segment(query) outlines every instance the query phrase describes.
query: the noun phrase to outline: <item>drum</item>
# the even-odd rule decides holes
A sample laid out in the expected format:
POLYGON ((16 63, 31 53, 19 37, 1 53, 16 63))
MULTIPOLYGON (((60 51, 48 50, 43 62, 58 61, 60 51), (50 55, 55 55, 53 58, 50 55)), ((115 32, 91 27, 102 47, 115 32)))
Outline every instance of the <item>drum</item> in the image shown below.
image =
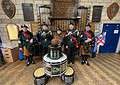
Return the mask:
POLYGON ((34 83, 36 85, 45 85, 46 81, 46 77, 45 73, 44 68, 39 68, 35 70, 33 74, 34 78, 35 78, 34 83))
POLYGON ((74 82, 74 72, 73 68, 69 67, 67 67, 66 71, 61 77, 63 81, 67 84, 71 84, 70 85, 74 82))
POLYGON ((47 57, 49 55, 47 54, 43 57, 45 68, 45 73, 50 76, 60 76, 65 72, 67 65, 67 56, 64 54, 62 54, 61 58, 60 58, 57 60, 52 60, 51 58, 47 57))
POLYGON ((49 46, 49 50, 48 57, 55 60, 59 59, 62 55, 61 50, 61 46, 49 46))

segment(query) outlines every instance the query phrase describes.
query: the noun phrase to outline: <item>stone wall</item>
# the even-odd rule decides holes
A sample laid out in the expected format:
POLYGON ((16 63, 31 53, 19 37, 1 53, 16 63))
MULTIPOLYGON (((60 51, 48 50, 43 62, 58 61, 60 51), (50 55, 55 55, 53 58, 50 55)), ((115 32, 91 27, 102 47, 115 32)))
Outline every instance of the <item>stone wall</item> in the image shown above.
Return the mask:
MULTIPOLYGON (((23 18, 23 13, 21 3, 33 3, 34 15, 35 21, 37 21, 38 11, 38 6, 42 5, 46 5, 51 4, 51 0, 10 0, 15 4, 16 8, 16 14, 13 19, 10 20, 5 14, 2 9, 1 4, 0 5, 0 35, 2 39, 2 40, 6 47, 9 46, 13 46, 11 45, 15 46, 16 45, 17 47, 17 42, 15 41, 10 41, 7 33, 6 26, 6 25, 10 23, 14 23, 18 25, 19 27, 22 24, 28 24, 26 25, 30 26, 30 22, 25 22, 23 18)), ((79 1, 78 5, 81 6, 89 7, 91 8, 90 17, 90 22, 92 18, 92 16, 93 6, 96 5, 102 5, 103 7, 102 15, 101 20, 101 22, 97 23, 95 23, 95 28, 98 29, 102 30, 103 23, 120 23, 120 9, 119 12, 111 21, 107 16, 107 7, 114 2, 117 2, 119 5, 120 7, 120 0, 79 0, 79 1)), ((120 47, 120 39, 119 41, 118 50, 120 50, 119 45, 120 47)), ((0 0, 0 4, 1 2, 3 0, 0 0)))
MULTIPOLYGON (((120 9, 119 12, 111 21, 107 16, 107 6, 108 8, 110 4, 111 5, 113 2, 117 2, 119 5, 120 7, 120 0, 79 0, 80 4, 79 2, 79 6, 83 5, 81 6, 91 7, 90 20, 91 21, 92 20, 92 16, 93 6, 95 5, 99 5, 103 6, 102 14, 101 18, 101 22, 100 23, 96 23, 96 25, 102 25, 104 23, 120 23, 120 16, 119 18, 120 14, 120 9)), ((98 27, 99 29, 99 26, 98 27)), ((101 28, 100 27, 100 29, 101 29, 101 28)))
POLYGON ((0 35, 3 42, 3 46, 6 47, 14 47, 15 46, 16 48, 17 44, 17 41, 10 41, 8 36, 6 28, 7 24, 12 23, 17 24, 20 28, 20 25, 25 24, 29 26, 30 28, 30 22, 28 22, 24 21, 22 7, 22 3, 32 3, 33 4, 34 14, 35 21, 37 21, 37 16, 38 10, 37 12, 38 8, 39 5, 50 4, 50 0, 10 0, 15 4, 16 8, 16 13, 14 17, 12 18, 14 19, 10 19, 7 17, 2 9, 1 2, 3 0, 0 0, 0 35))
MULTIPOLYGON (((120 8, 118 13, 111 21, 107 16, 107 7, 109 7, 113 2, 117 2, 119 5, 120 7, 120 0, 79 0, 79 6, 83 5, 81 6, 91 7, 90 20, 91 21, 92 20, 92 16, 93 6, 95 5, 99 5, 103 6, 103 9, 101 18, 101 22, 97 23, 95 23, 95 29, 100 29, 98 30, 102 31, 103 25, 103 23, 120 23, 120 8)), ((119 39, 118 46, 116 52, 120 51, 120 41, 119 39)))

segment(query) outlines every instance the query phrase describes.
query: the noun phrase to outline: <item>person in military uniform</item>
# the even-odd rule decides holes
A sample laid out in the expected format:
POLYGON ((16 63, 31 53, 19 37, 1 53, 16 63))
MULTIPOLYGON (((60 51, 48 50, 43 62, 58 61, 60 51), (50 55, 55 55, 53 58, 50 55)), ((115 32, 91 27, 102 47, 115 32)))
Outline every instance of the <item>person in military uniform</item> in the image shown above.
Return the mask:
POLYGON ((91 26, 89 25, 90 24, 86 25, 86 30, 84 32, 82 31, 79 36, 79 40, 78 41, 80 45, 81 59, 81 64, 87 63, 85 64, 90 65, 88 59, 90 57, 91 49, 93 45, 94 42, 93 41, 94 33, 90 30, 91 26))
MULTIPOLYGON (((18 59, 21 61, 25 59, 24 58, 23 50, 20 49, 24 49, 22 47, 21 41, 22 41, 20 37, 22 36, 22 34, 23 30, 21 29, 19 29, 18 36, 19 42, 18 40, 19 51, 19 55, 18 59)), ((23 28, 23 26, 20 27, 23 28)))
POLYGON ((67 56, 68 60, 68 64, 72 63, 73 64, 74 64, 75 58, 76 47, 77 49, 78 47, 77 37, 76 39, 77 36, 79 31, 78 31, 75 29, 73 24, 71 24, 70 23, 69 28, 64 37, 64 44, 67 56))
POLYGON ((33 55, 32 54, 33 50, 32 46, 33 48, 33 34, 29 31, 27 26, 25 25, 20 27, 22 28, 22 30, 19 35, 19 50, 23 51, 26 61, 27 66, 31 64, 32 62, 34 64, 35 63, 33 59, 33 55))
POLYGON ((43 25, 42 25, 40 30, 39 28, 39 30, 36 36, 37 36, 38 43, 39 43, 42 54, 43 55, 45 55, 48 51, 48 47, 50 44, 53 37, 52 33, 49 29, 47 24, 43 23, 43 25))
POLYGON ((5 63, 2 52, 1 48, 2 44, 2 41, 0 36, 0 64, 4 64, 5 63))

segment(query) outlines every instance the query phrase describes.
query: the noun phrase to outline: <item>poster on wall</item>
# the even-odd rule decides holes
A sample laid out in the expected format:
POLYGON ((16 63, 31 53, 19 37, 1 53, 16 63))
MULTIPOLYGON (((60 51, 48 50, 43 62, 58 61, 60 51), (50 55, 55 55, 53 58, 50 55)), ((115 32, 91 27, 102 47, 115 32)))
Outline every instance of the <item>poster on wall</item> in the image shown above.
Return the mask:
POLYGON ((14 24, 8 24, 7 27, 8 36, 10 40, 18 40, 18 26, 14 24))

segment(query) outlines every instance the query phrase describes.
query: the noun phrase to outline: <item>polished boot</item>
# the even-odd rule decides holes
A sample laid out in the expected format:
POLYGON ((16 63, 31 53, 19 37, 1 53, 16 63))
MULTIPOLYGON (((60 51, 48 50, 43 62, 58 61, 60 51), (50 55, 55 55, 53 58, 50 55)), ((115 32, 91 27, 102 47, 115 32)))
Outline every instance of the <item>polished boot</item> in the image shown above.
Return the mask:
POLYGON ((30 62, 28 61, 30 61, 29 57, 26 57, 26 66, 29 66, 30 64, 30 62))
POLYGON ((30 63, 35 64, 35 61, 33 59, 33 55, 30 55, 30 59, 29 57, 30 61, 30 63))

